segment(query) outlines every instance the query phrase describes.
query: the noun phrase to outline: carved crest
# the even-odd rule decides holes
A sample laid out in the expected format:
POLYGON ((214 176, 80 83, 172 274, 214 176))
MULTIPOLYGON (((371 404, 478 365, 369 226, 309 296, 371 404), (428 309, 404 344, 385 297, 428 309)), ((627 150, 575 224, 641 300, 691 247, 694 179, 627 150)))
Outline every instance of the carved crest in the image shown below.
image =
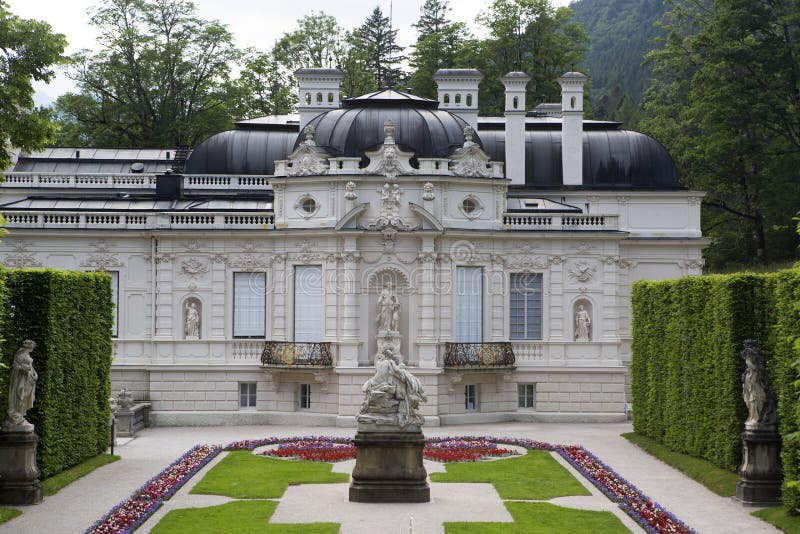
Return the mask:
POLYGON ((415 228, 407 224, 401 219, 399 214, 401 190, 398 184, 391 184, 386 182, 381 190, 381 200, 379 216, 374 223, 369 226, 369 230, 383 230, 390 228, 399 231, 409 231, 415 228))
POLYGON ((384 129, 385 137, 383 145, 375 151, 365 152, 370 161, 369 165, 365 168, 365 174, 383 174, 387 179, 391 181, 401 174, 416 174, 416 170, 410 165, 410 159, 415 155, 411 152, 402 151, 396 143, 394 138, 395 130, 395 125, 391 120, 387 120, 384 125, 384 129))
POLYGON ((329 169, 328 154, 316 146, 314 139, 315 131, 314 126, 307 126, 304 130, 305 140, 288 156, 286 167, 286 174, 289 176, 301 176, 320 175, 327 174, 329 169))
POLYGON ((468 177, 490 177, 492 173, 490 162, 490 158, 481 148, 478 144, 473 141, 474 131, 470 126, 465 126, 464 131, 465 141, 463 147, 459 149, 451 156, 450 169, 456 175, 468 177))

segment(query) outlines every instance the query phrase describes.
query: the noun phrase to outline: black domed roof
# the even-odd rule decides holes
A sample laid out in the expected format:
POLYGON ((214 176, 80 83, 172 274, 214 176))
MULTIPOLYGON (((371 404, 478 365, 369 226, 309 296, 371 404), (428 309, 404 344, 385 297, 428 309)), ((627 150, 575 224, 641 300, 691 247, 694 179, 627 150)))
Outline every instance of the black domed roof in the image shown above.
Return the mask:
MULTIPOLYGON (((605 129, 583 131, 583 187, 679 188, 680 186, 674 161, 664 147, 654 139, 644 134, 627 130, 605 129)), ((560 129, 526 130, 526 187, 561 187, 563 183, 560 129)), ((481 131, 484 150, 494 161, 505 161, 504 130, 481 131)))
POLYGON ((274 161, 285 159, 290 152, 297 136, 296 130, 262 129, 236 129, 216 134, 206 139, 194 149, 186 163, 184 172, 188 174, 235 174, 274 175, 274 161))
MULTIPOLYGON (((312 119, 309 124, 315 127, 315 141, 317 146, 336 157, 362 157, 366 151, 374 150, 385 141, 384 122, 390 119, 396 124, 395 140, 401 149, 413 152, 418 158, 443 157, 449 156, 464 144, 464 127, 468 125, 464 120, 448 112, 439 110, 437 101, 391 90, 382 90, 355 98, 345 99, 343 108, 326 112, 312 119)), ((295 147, 306 138, 299 134, 295 143, 295 147)), ((474 142, 481 143, 476 134, 474 142)))

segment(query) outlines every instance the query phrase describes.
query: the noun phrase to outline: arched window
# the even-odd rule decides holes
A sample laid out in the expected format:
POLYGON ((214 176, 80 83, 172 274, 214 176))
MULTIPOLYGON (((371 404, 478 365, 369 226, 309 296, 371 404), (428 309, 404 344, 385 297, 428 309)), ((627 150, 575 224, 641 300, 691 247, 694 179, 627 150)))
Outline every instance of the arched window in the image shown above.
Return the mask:
POLYGON ((455 104, 460 104, 461 102, 461 94, 456 94, 454 100, 455 104))
POLYGON ((317 93, 316 98, 316 103, 318 104, 322 104, 323 102, 323 97, 322 93, 317 93))
POLYGON ((519 97, 515 96, 513 98, 512 105, 513 109, 518 109, 519 105, 519 97))
POLYGON ((466 106, 470 107, 474 104, 472 104, 473 101, 471 93, 466 96, 466 106))
POLYGON ((307 92, 304 99, 306 104, 309 105, 311 104, 311 94, 307 92))
POLYGON ((330 104, 334 103, 334 94, 332 93, 328 93, 328 103, 330 104))
POLYGON ((449 104, 450 102, 450 95, 446 93, 444 96, 443 101, 444 104, 449 104))
POLYGON ((571 109, 575 109, 576 103, 576 97, 574 96, 572 96, 570 101, 570 105, 571 109))

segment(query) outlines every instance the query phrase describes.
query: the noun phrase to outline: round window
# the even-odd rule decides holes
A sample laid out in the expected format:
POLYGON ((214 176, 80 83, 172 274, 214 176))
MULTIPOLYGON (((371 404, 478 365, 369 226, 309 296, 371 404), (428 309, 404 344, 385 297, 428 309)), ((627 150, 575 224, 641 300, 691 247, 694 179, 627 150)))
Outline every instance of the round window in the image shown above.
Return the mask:
POLYGON ((316 201, 312 198, 304 198, 301 205, 304 212, 308 214, 313 214, 316 209, 316 201))
POLYGON ((471 214, 476 211, 478 207, 477 203, 474 199, 468 198, 463 200, 462 204, 462 208, 465 214, 471 214))

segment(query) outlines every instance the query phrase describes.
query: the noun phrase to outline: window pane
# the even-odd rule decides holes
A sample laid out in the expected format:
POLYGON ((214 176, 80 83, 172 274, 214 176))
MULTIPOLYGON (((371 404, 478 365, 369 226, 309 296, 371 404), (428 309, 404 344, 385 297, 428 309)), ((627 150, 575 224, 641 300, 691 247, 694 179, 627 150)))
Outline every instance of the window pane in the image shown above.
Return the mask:
POLYGON ((233 333, 234 337, 263 337, 265 333, 265 297, 266 273, 257 273, 241 272, 234 274, 234 318, 233 333))
POLYGON ((538 273, 515 273, 510 276, 510 339, 542 339, 542 275, 538 273))
POLYGON ((461 343, 482 343, 482 300, 483 270, 479 267, 457 267, 456 274, 456 328, 455 341, 461 343))
POLYGON ((322 270, 321 266, 296 266, 294 285, 295 300, 294 319, 295 333, 294 337, 296 342, 321 342, 323 338, 323 303, 322 270))

